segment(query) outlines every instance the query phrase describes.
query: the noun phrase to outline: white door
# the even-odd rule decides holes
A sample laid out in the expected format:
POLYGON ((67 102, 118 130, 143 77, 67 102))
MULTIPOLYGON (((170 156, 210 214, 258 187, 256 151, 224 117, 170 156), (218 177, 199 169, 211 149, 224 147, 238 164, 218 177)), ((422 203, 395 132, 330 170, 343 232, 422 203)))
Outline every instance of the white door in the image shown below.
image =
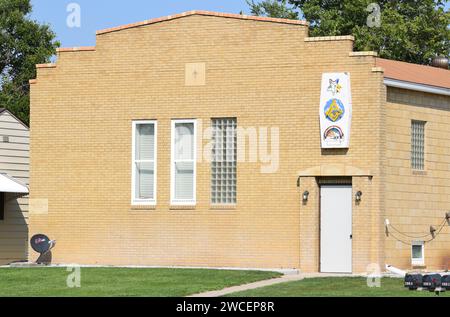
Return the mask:
POLYGON ((352 187, 344 185, 325 185, 321 187, 321 222, 320 233, 321 245, 320 250, 321 256, 321 272, 338 273, 352 273, 352 187))

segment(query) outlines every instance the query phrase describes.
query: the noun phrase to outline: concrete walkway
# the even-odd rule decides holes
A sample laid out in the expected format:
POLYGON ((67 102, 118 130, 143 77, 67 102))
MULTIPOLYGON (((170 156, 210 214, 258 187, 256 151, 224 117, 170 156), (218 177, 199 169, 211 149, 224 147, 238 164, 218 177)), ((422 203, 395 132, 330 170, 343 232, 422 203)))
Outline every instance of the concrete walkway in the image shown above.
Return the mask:
POLYGON ((329 277, 349 277, 362 276, 364 275, 340 274, 314 273, 313 273, 305 273, 307 274, 285 275, 279 278, 272 279, 255 282, 253 283, 236 286, 231 287, 220 290, 206 292, 189 296, 187 297, 219 297, 233 293, 243 291, 250 290, 263 287, 287 282, 298 281, 308 278, 329 277))

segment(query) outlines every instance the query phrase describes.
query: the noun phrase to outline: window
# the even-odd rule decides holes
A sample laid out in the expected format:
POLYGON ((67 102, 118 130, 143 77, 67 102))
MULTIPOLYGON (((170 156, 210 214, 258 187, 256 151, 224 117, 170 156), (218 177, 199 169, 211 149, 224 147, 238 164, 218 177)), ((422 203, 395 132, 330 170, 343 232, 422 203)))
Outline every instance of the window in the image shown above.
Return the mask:
POLYGON ((5 218, 5 207, 4 209, 5 201, 5 194, 6 193, 2 192, 0 194, 0 221, 3 221, 5 218))
POLYGON ((427 122, 413 120, 411 124, 411 167, 416 170, 424 170, 424 160, 425 154, 424 156, 425 142, 425 123, 427 122))
POLYGON ((418 266, 422 266, 425 264, 424 255, 424 242, 422 241, 414 241, 412 244, 411 255, 412 253, 412 265, 418 266))
POLYGON ((237 196, 237 122, 236 118, 219 118, 217 119, 212 119, 212 139, 213 143, 211 169, 211 204, 236 204, 237 196))
POLYGON ((172 120, 171 163, 171 204, 176 205, 196 205, 196 199, 196 124, 196 120, 172 120))
POLYGON ((157 126, 156 121, 135 121, 133 124, 133 140, 132 191, 132 205, 152 205, 156 204, 156 168, 157 146, 157 126))

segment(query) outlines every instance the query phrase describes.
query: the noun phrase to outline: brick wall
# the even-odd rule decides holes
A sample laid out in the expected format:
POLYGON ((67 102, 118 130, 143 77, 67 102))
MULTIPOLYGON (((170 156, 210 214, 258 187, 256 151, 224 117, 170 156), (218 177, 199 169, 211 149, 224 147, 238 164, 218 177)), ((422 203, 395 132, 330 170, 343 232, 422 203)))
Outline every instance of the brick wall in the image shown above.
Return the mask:
POLYGON ((318 271, 318 191, 315 177, 322 176, 321 167, 339 166, 334 176, 354 176, 354 190, 364 190, 363 202, 354 209, 354 271, 363 272, 369 263, 383 261, 382 221, 384 217, 383 188, 384 97, 383 74, 372 69, 375 65, 373 55, 352 55, 352 37, 307 38, 307 26, 210 16, 193 15, 184 18, 98 35, 96 50, 60 51, 56 67, 39 67, 36 83, 32 85, 31 110, 31 194, 33 199, 48 199, 48 214, 30 214, 30 234, 44 232, 58 241, 53 260, 60 263, 209 266, 300 268, 306 271, 318 271), (198 164, 196 209, 170 207, 170 119, 194 118, 202 120, 203 128, 209 127, 211 117, 236 117, 240 127, 276 127, 280 129, 280 168, 275 174, 260 174, 261 163, 238 163, 238 204, 233 208, 213 208, 210 204, 210 165, 204 162, 198 164), (318 115, 322 72, 351 72, 353 100, 353 120, 351 146, 348 151, 321 151, 318 115), (136 119, 158 119, 157 207, 134 209, 131 205, 131 122, 136 119), (206 85, 186 86, 185 67, 186 63, 206 63, 206 85), (312 194, 307 206, 302 205, 300 199, 303 188, 308 188, 312 194), (305 176, 301 188, 297 188, 297 177, 303 170, 319 170, 305 176), (371 177, 360 175, 357 171, 366 171, 371 177))
MULTIPOLYGON (((431 225, 437 228, 450 208, 450 143, 448 136, 450 129, 448 123, 450 119, 450 97, 440 96, 394 88, 389 88, 387 108, 387 160, 386 213, 391 223, 402 232, 412 237, 427 234, 431 225), (423 172, 411 170, 411 120, 426 121, 425 134, 425 169, 423 172)), ((450 232, 447 225, 438 237, 433 241, 425 245, 425 265, 427 269, 443 269, 448 267, 450 259, 450 232)), ((392 235, 386 238, 386 262, 404 268, 411 268, 411 247, 407 244, 397 241, 392 235)), ((407 238, 393 231, 394 236, 408 243, 417 240, 429 240, 430 236, 420 239, 407 238)))

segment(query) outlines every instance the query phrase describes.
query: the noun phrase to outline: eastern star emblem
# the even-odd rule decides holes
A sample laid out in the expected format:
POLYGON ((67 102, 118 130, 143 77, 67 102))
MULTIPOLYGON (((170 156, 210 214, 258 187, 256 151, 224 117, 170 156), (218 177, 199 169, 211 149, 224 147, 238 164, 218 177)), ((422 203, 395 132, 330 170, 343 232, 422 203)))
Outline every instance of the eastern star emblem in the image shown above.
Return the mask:
POLYGON ((330 85, 327 91, 331 92, 333 95, 334 96, 341 91, 342 87, 339 83, 339 79, 335 80, 330 79, 329 81, 330 85))
POLYGON ((345 109, 344 106, 340 100, 336 99, 332 99, 327 102, 327 103, 324 110, 325 110, 325 115, 327 119, 333 122, 337 122, 338 121, 342 118, 345 113, 345 109))

